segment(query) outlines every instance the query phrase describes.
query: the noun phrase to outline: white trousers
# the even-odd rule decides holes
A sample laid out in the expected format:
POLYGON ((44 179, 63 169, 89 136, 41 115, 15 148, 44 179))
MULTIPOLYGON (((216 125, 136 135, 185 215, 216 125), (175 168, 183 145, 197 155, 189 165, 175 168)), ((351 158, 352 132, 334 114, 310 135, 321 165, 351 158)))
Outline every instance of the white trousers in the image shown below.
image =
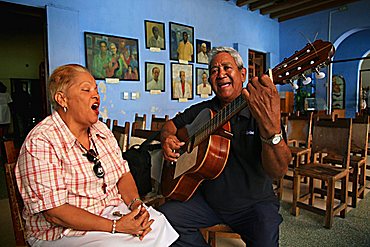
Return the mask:
MULTIPOLYGON (((141 240, 137 237, 132 236, 131 234, 117 233, 113 234, 106 232, 89 231, 84 236, 74 236, 72 237, 64 236, 60 239, 52 241, 48 241, 32 238, 28 240, 29 244, 33 247, 78 247, 82 246, 97 247, 114 247, 118 246, 131 247, 163 247, 170 246, 179 236, 177 232, 172 227, 168 222, 164 215, 151 207, 146 208, 150 215, 150 219, 155 219, 151 226, 152 230, 141 240)), ((124 214, 130 213, 129 211, 124 203, 122 203, 116 207, 111 206, 106 208, 103 213, 102 216, 109 219, 115 219, 115 216, 111 215, 116 211, 119 211, 124 214)))

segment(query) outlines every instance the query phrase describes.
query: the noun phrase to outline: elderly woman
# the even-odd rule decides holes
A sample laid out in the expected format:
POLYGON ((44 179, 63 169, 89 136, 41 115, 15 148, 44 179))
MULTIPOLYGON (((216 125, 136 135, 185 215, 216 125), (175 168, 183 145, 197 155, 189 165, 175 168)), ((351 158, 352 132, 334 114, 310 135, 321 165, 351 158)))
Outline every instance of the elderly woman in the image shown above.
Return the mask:
POLYGON ((21 149, 16 168, 17 181, 25 206, 23 216, 26 222, 26 229, 28 241, 31 246, 169 246, 178 236, 164 216, 141 202, 136 186, 126 161, 122 159, 119 147, 112 133, 106 126, 98 120, 100 100, 95 80, 85 67, 74 64, 58 67, 49 78, 49 92, 52 105, 55 111, 36 126, 28 135, 21 149))

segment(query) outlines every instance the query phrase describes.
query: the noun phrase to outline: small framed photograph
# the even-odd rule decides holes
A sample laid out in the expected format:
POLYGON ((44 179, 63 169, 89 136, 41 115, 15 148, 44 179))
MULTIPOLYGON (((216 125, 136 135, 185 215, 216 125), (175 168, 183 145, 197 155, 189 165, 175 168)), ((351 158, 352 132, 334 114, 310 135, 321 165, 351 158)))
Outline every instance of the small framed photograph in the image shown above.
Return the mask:
POLYGON ((333 75, 332 80, 332 108, 335 109, 344 109, 345 107, 345 80, 343 76, 341 75, 333 75))
POLYGON ((175 100, 184 101, 191 99, 193 99, 193 65, 189 64, 171 63, 171 99, 175 100))
POLYGON ((146 62, 145 63, 145 73, 146 77, 145 84, 145 91, 156 92, 164 92, 165 90, 165 65, 164 63, 146 62))
POLYGON ((211 43, 212 42, 203 40, 197 39, 196 40, 196 58, 197 56, 196 62, 200 64, 207 64, 207 66, 209 62, 208 59, 208 53, 211 49, 211 43))
POLYGON ((196 68, 196 94, 201 96, 203 98, 208 98, 211 94, 212 96, 212 88, 208 80, 209 76, 209 72, 208 69, 200 68, 196 68))
POLYGON ((194 62, 194 46, 193 48, 194 40, 194 28, 190 26, 185 25, 172 22, 169 23, 170 37, 170 60, 177 60, 187 62, 194 62))
POLYGON ((144 21, 145 27, 145 34, 146 48, 149 49, 154 49, 165 50, 165 24, 160 22, 146 20, 144 21))
POLYGON ((84 33, 85 45, 85 52, 86 66, 95 79, 116 78, 123 80, 138 81, 140 80, 139 67, 139 52, 138 39, 135 39, 95 33, 86 32, 84 33))

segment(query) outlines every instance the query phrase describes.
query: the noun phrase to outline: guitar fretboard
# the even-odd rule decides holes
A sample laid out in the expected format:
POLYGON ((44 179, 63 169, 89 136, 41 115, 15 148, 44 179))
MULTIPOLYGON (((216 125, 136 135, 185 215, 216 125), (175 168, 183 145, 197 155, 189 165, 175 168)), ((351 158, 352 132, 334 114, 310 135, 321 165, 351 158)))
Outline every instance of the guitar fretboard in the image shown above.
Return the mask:
POLYGON ((192 146, 197 146, 205 140, 218 129, 226 123, 230 119, 236 114, 244 108, 245 108, 247 104, 245 100, 241 94, 237 98, 230 103, 224 107, 212 118, 208 121, 201 127, 198 130, 194 135, 195 136, 190 137, 189 140, 194 140, 194 145, 192 146))

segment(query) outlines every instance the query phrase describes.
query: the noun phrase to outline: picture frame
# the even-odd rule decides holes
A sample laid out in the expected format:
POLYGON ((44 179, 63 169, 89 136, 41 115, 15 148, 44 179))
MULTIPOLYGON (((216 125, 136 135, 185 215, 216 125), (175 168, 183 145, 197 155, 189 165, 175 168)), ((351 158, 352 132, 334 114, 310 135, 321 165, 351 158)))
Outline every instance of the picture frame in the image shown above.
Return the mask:
POLYGON ((208 53, 211 49, 212 48, 211 43, 212 42, 204 40, 198 39, 196 39, 196 62, 200 64, 207 64, 208 66, 208 53))
POLYGON ((189 64, 171 63, 171 99, 174 100, 186 100, 193 99, 193 65, 189 64), (185 79, 185 86, 183 90, 182 87, 180 83, 181 82, 181 76, 184 75, 183 79, 185 79))
POLYGON ((149 49, 155 49, 164 50, 166 49, 165 34, 165 24, 161 22, 154 21, 148 20, 144 20, 145 32, 145 40, 146 48, 149 49))
POLYGON ((196 68, 196 84, 195 82, 196 88, 196 95, 198 95, 202 97, 202 98, 206 98, 212 95, 212 88, 210 83, 209 82, 209 70, 205 68, 196 68))
POLYGON ((87 32, 84 32, 86 66, 95 79, 102 80, 106 78, 117 78, 124 81, 140 81, 139 54, 139 48, 138 39, 122 37, 110 35, 87 32))
POLYGON ((194 60, 194 28, 186 25, 173 22, 169 22, 170 47, 170 60, 175 60, 187 62, 193 62, 194 60), (188 41, 184 44, 185 33, 186 33, 187 39, 188 41), (178 53, 178 52, 180 48, 180 53, 178 53))
POLYGON ((345 80, 343 76, 339 75, 333 75, 332 80, 332 109, 345 109, 345 80))
POLYGON ((150 91, 165 92, 165 65, 164 63, 150 62, 145 62, 145 77, 146 75, 145 84, 145 91, 150 91))

